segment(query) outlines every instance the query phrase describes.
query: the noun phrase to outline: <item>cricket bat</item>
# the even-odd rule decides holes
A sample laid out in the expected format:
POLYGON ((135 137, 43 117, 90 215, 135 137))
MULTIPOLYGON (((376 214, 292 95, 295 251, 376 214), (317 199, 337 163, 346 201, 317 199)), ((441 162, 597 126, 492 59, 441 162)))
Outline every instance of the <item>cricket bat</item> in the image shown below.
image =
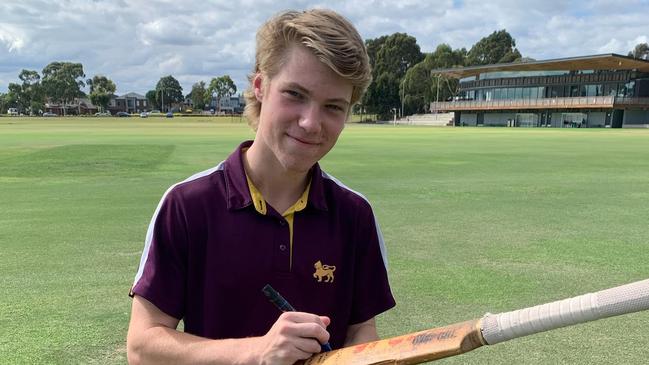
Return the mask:
POLYGON ((304 365, 384 365, 417 364, 464 353, 486 345, 491 345, 532 334, 600 319, 649 309, 649 279, 640 281, 588 294, 504 313, 496 314, 487 313, 482 318, 408 334, 401 336, 353 346, 318 354, 303 362, 304 365))

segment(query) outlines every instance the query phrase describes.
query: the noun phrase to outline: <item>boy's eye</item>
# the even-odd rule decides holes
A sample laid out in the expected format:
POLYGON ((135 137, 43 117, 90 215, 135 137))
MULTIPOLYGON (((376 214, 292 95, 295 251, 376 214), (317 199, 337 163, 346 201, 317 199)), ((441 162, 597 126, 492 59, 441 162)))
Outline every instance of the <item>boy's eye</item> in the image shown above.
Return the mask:
POLYGON ((299 92, 292 90, 286 90, 283 92, 293 98, 300 99, 302 98, 302 96, 299 92))
POLYGON ((341 106, 333 104, 330 104, 326 107, 334 111, 340 112, 344 112, 344 110, 341 106))

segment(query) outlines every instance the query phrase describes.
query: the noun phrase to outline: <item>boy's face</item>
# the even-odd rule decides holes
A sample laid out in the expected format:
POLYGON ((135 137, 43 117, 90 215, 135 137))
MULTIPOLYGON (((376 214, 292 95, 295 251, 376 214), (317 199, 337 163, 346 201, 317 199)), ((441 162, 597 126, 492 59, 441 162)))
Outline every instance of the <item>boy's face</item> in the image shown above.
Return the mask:
POLYGON ((320 61, 306 48, 296 45, 287 50, 286 62, 272 80, 263 79, 259 73, 253 82, 256 96, 261 103, 261 108, 255 142, 265 149, 265 153, 270 153, 286 171, 306 172, 333 147, 344 126, 348 114, 353 88, 352 84, 338 75, 320 61))

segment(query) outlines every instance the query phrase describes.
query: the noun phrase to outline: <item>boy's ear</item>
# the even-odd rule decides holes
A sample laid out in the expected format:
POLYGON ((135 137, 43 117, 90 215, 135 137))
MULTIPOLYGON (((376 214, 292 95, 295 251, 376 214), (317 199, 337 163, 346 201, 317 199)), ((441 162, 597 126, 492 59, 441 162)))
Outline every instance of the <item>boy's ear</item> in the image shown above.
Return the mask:
POLYGON ((257 73, 254 78, 253 81, 253 86, 256 99, 260 102, 262 102, 263 96, 263 77, 262 77, 261 73, 257 73))

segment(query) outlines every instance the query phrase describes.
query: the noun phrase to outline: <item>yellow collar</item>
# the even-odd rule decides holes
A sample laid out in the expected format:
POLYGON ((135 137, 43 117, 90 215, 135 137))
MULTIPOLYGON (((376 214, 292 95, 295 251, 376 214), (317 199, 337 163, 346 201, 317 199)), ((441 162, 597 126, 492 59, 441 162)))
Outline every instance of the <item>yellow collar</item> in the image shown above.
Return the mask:
MULTIPOLYGON (((267 213, 267 208, 265 200, 263 196, 259 190, 255 186, 246 174, 247 183, 250 191, 252 200, 256 210, 261 214, 264 215, 267 213)), ((284 212, 283 211, 282 216, 286 217, 286 216, 302 210, 306 207, 307 204, 311 181, 309 180, 307 186, 302 194, 298 200, 284 212)))

